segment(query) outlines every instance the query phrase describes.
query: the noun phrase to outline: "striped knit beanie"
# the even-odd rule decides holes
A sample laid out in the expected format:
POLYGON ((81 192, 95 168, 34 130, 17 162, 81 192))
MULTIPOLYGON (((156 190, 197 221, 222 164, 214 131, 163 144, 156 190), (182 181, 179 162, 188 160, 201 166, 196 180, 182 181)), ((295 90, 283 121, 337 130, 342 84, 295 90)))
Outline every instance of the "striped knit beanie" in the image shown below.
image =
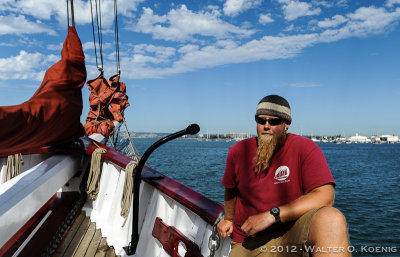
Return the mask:
POLYGON ((290 106, 286 99, 280 96, 276 95, 271 95, 264 97, 258 104, 255 116, 262 115, 266 115, 275 116, 281 118, 285 120, 290 124, 291 124, 291 113, 290 106))

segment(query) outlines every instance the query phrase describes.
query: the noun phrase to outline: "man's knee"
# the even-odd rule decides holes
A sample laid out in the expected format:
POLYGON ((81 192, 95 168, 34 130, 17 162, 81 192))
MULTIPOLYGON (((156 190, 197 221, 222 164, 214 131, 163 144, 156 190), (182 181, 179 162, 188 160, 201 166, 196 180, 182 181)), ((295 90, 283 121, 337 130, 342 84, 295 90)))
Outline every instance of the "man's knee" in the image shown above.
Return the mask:
POLYGON ((347 226, 345 216, 337 209, 333 207, 324 207, 317 211, 313 216, 311 220, 310 228, 309 233, 309 242, 312 243, 317 241, 322 237, 327 237, 348 238, 347 226))
POLYGON ((319 209, 313 216, 311 222, 312 225, 323 226, 327 226, 338 227, 347 226, 346 224, 346 220, 345 216, 341 213, 341 211, 333 207, 326 207, 319 209))

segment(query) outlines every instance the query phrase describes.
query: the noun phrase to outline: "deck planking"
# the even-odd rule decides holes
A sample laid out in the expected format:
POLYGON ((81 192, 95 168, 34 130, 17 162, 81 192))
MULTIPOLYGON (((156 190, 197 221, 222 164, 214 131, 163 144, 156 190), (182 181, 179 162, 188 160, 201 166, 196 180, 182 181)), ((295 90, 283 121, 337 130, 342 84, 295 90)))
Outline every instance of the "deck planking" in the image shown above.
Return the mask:
POLYGON ((116 257, 115 251, 113 247, 108 246, 106 238, 101 236, 101 230, 96 228, 96 224, 91 222, 89 218, 85 214, 85 212, 81 212, 78 217, 77 217, 68 231, 64 236, 59 246, 53 256, 54 257, 116 257))

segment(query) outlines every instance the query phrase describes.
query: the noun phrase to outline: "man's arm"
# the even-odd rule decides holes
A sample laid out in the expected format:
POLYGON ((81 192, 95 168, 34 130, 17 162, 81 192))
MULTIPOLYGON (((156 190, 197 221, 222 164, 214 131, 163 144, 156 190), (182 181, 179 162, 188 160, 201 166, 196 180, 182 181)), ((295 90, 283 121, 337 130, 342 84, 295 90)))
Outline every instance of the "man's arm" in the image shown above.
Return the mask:
POLYGON ((219 233, 221 237, 225 238, 231 235, 233 231, 233 225, 232 221, 234 216, 237 196, 237 190, 235 189, 231 189, 227 188, 225 189, 224 200, 224 204, 225 218, 220 221, 217 226, 218 233, 219 233))
POLYGON ((307 193, 291 203, 280 207, 280 213, 281 221, 284 222, 292 221, 297 219, 310 210, 324 206, 333 206, 334 200, 334 188, 331 184, 327 184, 316 188, 307 193))
MULTIPOLYGON (((280 210, 280 217, 282 222, 286 222, 291 221, 297 219, 310 210, 320 207, 325 206, 333 206, 334 198, 334 188, 331 184, 327 184, 316 188, 292 202, 283 206, 279 206, 280 210)), ((272 225, 275 221, 275 217, 269 213, 269 209, 267 212, 252 216, 247 219, 241 228, 248 236, 253 236, 257 233, 267 228, 272 225)))

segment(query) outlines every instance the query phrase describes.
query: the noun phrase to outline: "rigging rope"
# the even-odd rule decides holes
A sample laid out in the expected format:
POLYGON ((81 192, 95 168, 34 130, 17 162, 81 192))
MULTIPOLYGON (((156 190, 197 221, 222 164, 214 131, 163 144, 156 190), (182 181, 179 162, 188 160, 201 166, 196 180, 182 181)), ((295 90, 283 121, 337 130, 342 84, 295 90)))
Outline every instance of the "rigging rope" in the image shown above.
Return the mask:
POLYGON ((132 204, 133 184, 133 171, 136 167, 138 163, 137 161, 132 161, 126 166, 125 171, 125 180, 122 198, 121 199, 121 211, 120 215, 124 218, 124 223, 123 221, 122 227, 124 227, 130 212, 131 202, 132 204))
POLYGON ((127 134, 128 134, 129 145, 131 149, 130 154, 128 155, 135 157, 139 162, 140 158, 139 152, 133 143, 132 140, 131 136, 129 132, 125 118, 124 116, 123 118, 123 122, 125 126, 127 134))
POLYGON ((117 0, 114 0, 114 7, 115 25, 115 35, 116 53, 116 59, 117 73, 119 76, 121 72, 120 67, 119 49, 119 44, 118 21, 118 15, 117 4, 117 0))
POLYGON ((86 192, 89 199, 95 199, 97 196, 99 192, 100 170, 101 160, 101 154, 108 152, 104 149, 99 147, 97 149, 93 151, 91 160, 91 164, 86 188, 86 192))
POLYGON ((90 0, 91 11, 92 27, 94 43, 95 55, 96 62, 97 68, 101 73, 100 76, 104 75, 103 74, 103 60, 102 41, 101 21, 101 9, 100 0, 99 1, 95 0, 96 10, 97 31, 98 39, 99 50, 99 54, 101 62, 101 66, 99 66, 98 59, 98 57, 96 43, 95 28, 93 14, 92 0, 90 0))
POLYGON ((74 19, 74 13, 73 0, 71 0, 71 12, 72 26, 75 26, 74 19))
POLYGON ((68 0, 66 0, 67 10, 67 24, 69 28, 69 7, 68 0))
MULTIPOLYGON (((70 0, 71 6, 71 22, 73 27, 75 26, 74 19, 74 13, 73 0, 70 0)), ((67 22, 69 28, 69 0, 66 0, 67 8, 67 22)))

